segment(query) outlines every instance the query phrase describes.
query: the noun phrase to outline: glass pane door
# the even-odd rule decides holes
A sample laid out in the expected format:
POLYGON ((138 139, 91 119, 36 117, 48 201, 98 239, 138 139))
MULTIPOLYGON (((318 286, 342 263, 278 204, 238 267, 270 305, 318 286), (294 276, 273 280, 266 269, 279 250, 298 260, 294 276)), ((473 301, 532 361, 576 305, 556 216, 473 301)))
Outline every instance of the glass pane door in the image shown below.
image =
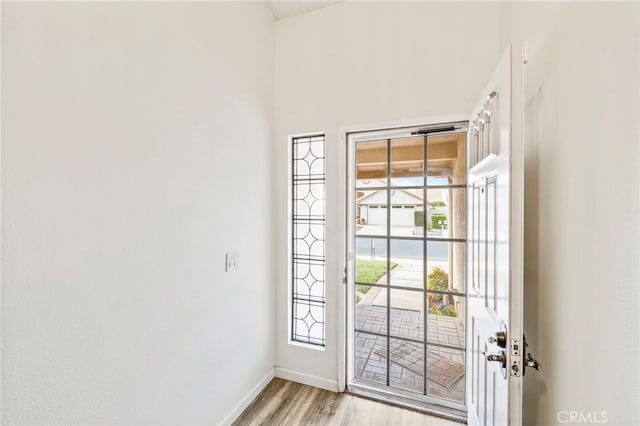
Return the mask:
POLYGON ((352 382, 433 402, 443 401, 450 406, 464 405, 465 401, 465 371, 464 356, 466 284, 465 280, 466 226, 466 198, 465 133, 457 133, 399 136, 356 141, 351 165, 352 207, 355 224, 352 240, 353 256, 352 299, 352 382))

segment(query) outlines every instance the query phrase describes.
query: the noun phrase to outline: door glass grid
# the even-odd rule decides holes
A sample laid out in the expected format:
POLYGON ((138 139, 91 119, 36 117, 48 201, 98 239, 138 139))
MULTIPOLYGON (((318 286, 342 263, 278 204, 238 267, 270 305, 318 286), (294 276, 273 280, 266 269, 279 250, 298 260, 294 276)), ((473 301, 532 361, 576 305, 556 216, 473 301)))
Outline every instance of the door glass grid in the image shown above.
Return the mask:
POLYGON ((465 268, 466 236, 466 170, 465 133, 356 142, 354 191, 356 224, 355 241, 355 346, 354 351, 355 379, 380 387, 393 388, 464 404, 465 303, 466 299, 465 268))

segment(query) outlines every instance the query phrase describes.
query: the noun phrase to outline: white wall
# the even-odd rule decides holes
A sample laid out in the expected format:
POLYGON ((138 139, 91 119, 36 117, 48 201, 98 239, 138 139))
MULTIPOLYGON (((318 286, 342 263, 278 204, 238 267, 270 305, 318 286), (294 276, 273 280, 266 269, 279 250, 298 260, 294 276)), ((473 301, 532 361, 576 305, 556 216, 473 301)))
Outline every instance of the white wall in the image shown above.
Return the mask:
POLYGON ((585 414, 606 411, 609 425, 640 425, 638 402, 640 398, 638 289, 639 275, 639 133, 639 3, 614 4, 513 3, 501 5, 501 44, 504 49, 511 40, 523 39, 529 43, 530 59, 526 69, 525 303, 525 331, 532 351, 544 366, 542 372, 527 374, 525 382, 525 419, 527 424, 549 425, 568 420, 563 411, 577 411, 585 414))
POLYGON ((2 254, 2 420, 4 424, 214 424, 220 422, 274 366, 274 354, 272 212, 268 207, 272 198, 271 136, 273 131, 274 75, 274 22, 267 5, 255 3, 2 3, 2 254), (231 249, 240 250, 240 271, 224 273, 224 252, 231 249))
POLYGON ((276 140, 277 233, 276 362, 278 367, 315 376, 311 381, 318 385, 336 389, 338 377, 338 291, 342 291, 339 255, 342 242, 339 237, 342 217, 338 210, 342 188, 338 180, 339 126, 402 120, 431 116, 469 112, 487 80, 498 58, 499 30, 499 7, 498 3, 376 2, 347 2, 296 17, 280 21, 276 25, 276 140), (286 147, 287 135, 313 131, 326 132, 327 158, 327 346, 324 352, 287 345, 287 223, 286 219, 287 157, 286 147))

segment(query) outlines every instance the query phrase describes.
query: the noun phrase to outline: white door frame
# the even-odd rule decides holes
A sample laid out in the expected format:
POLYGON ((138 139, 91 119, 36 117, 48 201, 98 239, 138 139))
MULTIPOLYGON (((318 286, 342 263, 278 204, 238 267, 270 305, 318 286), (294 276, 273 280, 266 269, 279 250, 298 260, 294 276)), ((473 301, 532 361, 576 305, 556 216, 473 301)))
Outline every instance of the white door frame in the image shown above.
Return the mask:
POLYGON ((349 134, 365 132, 370 133, 378 131, 384 132, 387 138, 390 131, 397 130, 404 133, 408 127, 424 127, 446 123, 463 122, 468 122, 468 113, 448 115, 426 117, 426 118, 343 126, 339 128, 338 164, 339 194, 339 207, 340 224, 338 232, 338 241, 340 241, 339 253, 338 282, 342 284, 342 290, 338 291, 338 311, 339 315, 338 332, 338 388, 340 392, 345 391, 347 384, 347 364, 350 360, 347 355, 347 338, 352 328, 347 313, 347 309, 349 296, 347 290, 353 283, 348 282, 351 275, 348 269, 349 262, 347 258, 349 241, 348 237, 354 230, 355 224, 349 218, 348 199, 349 195, 348 184, 350 180, 348 159, 352 157, 348 155, 348 138, 349 134))

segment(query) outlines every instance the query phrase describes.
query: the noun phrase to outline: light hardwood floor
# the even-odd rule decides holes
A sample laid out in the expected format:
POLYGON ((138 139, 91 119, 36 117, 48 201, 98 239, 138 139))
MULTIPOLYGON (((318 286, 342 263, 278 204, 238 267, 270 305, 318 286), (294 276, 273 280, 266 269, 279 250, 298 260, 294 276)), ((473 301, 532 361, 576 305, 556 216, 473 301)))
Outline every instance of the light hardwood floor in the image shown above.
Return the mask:
POLYGON ((387 425, 411 426, 415 425, 434 426, 461 426, 461 424, 451 421, 347 394, 341 394, 281 379, 275 377, 265 388, 234 423, 234 425, 350 425, 358 426, 387 425))

